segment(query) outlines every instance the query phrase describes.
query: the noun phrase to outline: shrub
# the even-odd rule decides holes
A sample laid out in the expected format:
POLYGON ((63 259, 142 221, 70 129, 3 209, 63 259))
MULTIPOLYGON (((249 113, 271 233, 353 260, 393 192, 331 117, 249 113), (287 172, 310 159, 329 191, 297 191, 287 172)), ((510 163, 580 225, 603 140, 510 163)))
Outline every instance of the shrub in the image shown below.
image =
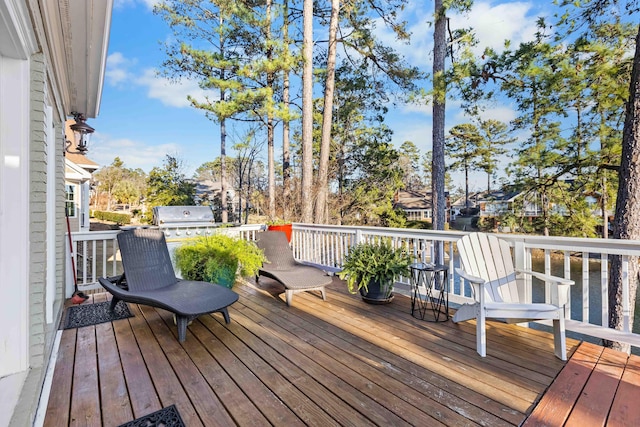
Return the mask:
POLYGON ((121 213, 110 212, 102 211, 93 211, 93 217, 96 219, 114 222, 120 225, 131 224, 131 216, 127 214, 121 213))
POLYGON ((263 252, 252 242, 237 237, 233 237, 223 234, 215 234, 210 236, 203 236, 186 242, 177 248, 174 253, 175 265, 182 275, 184 279, 210 282, 215 283, 231 288, 236 280, 237 272, 244 276, 255 276, 265 260, 263 252))

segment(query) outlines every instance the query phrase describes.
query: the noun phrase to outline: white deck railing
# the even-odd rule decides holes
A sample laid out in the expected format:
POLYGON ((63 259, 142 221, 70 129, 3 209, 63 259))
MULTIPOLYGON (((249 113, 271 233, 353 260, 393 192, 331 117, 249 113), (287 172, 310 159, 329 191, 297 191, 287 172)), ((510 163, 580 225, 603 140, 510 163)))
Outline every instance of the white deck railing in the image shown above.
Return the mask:
MULTIPOLYGON (((69 240, 65 238, 67 254, 66 296, 70 297, 74 291, 74 279, 71 253, 75 264, 79 291, 87 291, 101 288, 98 281, 98 277, 114 276, 122 273, 122 266, 118 249, 116 237, 120 230, 113 231, 89 232, 72 232, 72 240, 73 250, 69 251, 69 240)), ((222 232, 241 235, 244 239, 255 240, 255 233, 262 229, 261 224, 236 227, 222 228, 190 226, 192 227, 168 228, 163 229, 169 249, 175 246, 186 239, 207 235, 217 232, 222 232)))
MULTIPOLYGON (((511 243, 513 248, 516 267, 535 270, 572 279, 572 265, 580 265, 581 278, 571 290, 572 300, 577 307, 567 306, 567 330, 599 338, 625 342, 640 347, 640 334, 633 332, 630 315, 632 305, 636 301, 630 301, 628 266, 630 258, 640 256, 640 241, 615 240, 533 236, 504 234, 500 236, 511 243), (609 255, 621 255, 623 260, 623 301, 624 331, 618 331, 608 328, 608 301, 609 255), (560 264, 560 271, 551 269, 554 264, 560 264), (537 258, 538 253, 542 253, 542 259, 537 258)), ((390 238, 394 245, 405 247, 416 261, 433 262, 437 247, 443 249, 444 263, 448 266, 449 278, 450 302, 462 303, 472 301, 469 287, 461 282, 454 269, 458 265, 453 243, 462 236, 465 232, 397 229, 387 228, 294 224, 292 244, 296 258, 332 272, 339 272, 342 261, 351 246, 359 242, 386 237, 390 238)), ((121 273, 116 237, 118 231, 72 233, 79 289, 84 290, 99 288, 96 277, 116 275, 121 273)), ((165 229, 168 245, 173 246, 187 238, 210 233, 202 230, 181 228, 177 229, 165 229)), ((263 229, 261 224, 215 230, 239 234, 253 241, 256 232, 263 229)), ((544 286, 527 282, 524 291, 529 301, 534 301, 535 289, 544 289, 543 294, 535 300, 550 298, 549 290, 544 286)), ((70 257, 67 257, 67 295, 71 296, 73 289, 73 278, 70 257)), ((399 278, 398 291, 408 293, 408 278, 399 278)))
MULTIPOLYGON (((516 267, 552 274, 567 278, 572 278, 571 264, 581 263, 581 278, 571 290, 572 296, 571 300, 580 302, 579 307, 572 309, 571 302, 566 306, 567 329, 582 334, 598 338, 626 342, 640 348, 640 334, 634 333, 630 315, 632 306, 636 302, 630 300, 628 267, 630 258, 640 256, 640 241, 535 236, 503 234, 499 236, 508 241, 514 249, 514 260, 516 267), (609 255, 622 255, 623 279, 623 293, 622 310, 624 321, 623 332, 608 328, 608 299, 609 255), (561 271, 552 271, 552 259, 561 258, 561 271), (594 262, 599 283, 591 283, 594 262), (542 259, 534 263, 534 254, 542 253, 542 259), (598 311, 601 316, 593 316, 594 310, 598 311)), ((449 270, 450 301, 456 303, 472 302, 470 288, 461 282, 454 269, 458 265, 453 243, 466 232, 395 229, 372 227, 350 227, 294 224, 293 241, 296 258, 325 268, 331 271, 339 271, 342 259, 352 244, 381 237, 389 237, 395 245, 407 248, 416 261, 433 262, 437 247, 443 247, 445 262, 449 270)), ((534 282, 528 281, 523 290, 529 302, 534 300, 534 282)), ((544 289, 543 301, 550 302, 550 293, 548 285, 542 285, 544 289)), ((400 284, 407 284, 408 278, 400 278, 400 284)))

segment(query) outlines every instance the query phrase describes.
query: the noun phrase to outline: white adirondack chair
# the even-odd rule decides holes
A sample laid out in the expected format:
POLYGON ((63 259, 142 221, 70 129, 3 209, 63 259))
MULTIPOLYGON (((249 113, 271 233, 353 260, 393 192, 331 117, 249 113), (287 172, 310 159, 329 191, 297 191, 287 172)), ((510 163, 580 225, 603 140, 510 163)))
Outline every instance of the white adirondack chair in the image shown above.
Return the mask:
POLYGON ((455 323, 475 318, 477 323, 477 351, 482 357, 486 357, 486 318, 503 319, 509 323, 517 323, 535 320, 553 319, 555 355, 562 360, 566 360, 565 322, 564 307, 568 300, 570 287, 574 281, 541 273, 515 269, 509 244, 493 235, 481 233, 471 233, 458 240, 457 244, 462 268, 456 268, 457 273, 472 285, 475 303, 462 305, 452 318, 455 323), (541 303, 526 303, 518 291, 517 283, 524 279, 527 274, 551 284, 551 304, 541 303))

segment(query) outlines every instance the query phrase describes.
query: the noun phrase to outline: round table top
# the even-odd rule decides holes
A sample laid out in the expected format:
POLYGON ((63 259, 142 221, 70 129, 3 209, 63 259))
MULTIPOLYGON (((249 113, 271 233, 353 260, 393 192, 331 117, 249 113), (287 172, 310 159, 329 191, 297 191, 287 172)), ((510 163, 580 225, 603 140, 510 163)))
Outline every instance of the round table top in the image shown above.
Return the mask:
POLYGON ((417 262, 419 263, 414 263, 409 266, 409 268, 413 270, 428 271, 443 271, 448 270, 448 267, 444 265, 438 264, 429 263, 417 262))

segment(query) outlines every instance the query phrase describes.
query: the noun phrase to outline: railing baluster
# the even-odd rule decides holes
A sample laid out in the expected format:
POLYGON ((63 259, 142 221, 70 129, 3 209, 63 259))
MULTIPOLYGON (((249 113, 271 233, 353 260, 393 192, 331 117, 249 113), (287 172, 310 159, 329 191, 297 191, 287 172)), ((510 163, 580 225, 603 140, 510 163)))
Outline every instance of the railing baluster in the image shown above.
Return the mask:
MULTIPOLYGON (((563 277, 571 280, 570 252, 565 250, 564 253, 564 273, 563 277)), ((565 308, 565 317, 569 319, 571 318, 571 299, 570 297, 565 308)), ((573 291, 570 287, 570 296, 573 291)))
POLYGON ((609 283, 608 254, 602 254, 601 257, 601 322, 601 326, 608 327, 608 319, 609 315, 608 302, 608 281, 609 283))
MULTIPOLYGON (((97 241, 93 239, 92 244, 92 249, 90 258, 91 262, 91 280, 94 281, 96 280, 97 276, 96 266, 98 261, 96 258, 97 252, 97 241)), ((105 256, 104 252, 103 254, 103 258, 105 256)))
POLYGON ((629 257, 626 255, 622 255, 622 298, 623 320, 623 332, 631 332, 630 304, 629 279, 629 257))
POLYGON ((590 303, 589 302, 589 253, 583 252, 582 255, 582 303, 583 307, 582 312, 582 321, 586 323, 590 323, 589 307, 590 303))
MULTIPOLYGON (((544 262, 545 274, 550 275, 551 275, 551 267, 550 250, 545 248, 544 253, 544 262)), ((550 284, 546 282, 545 281, 544 287, 545 285, 545 302, 550 304, 551 300, 551 293, 550 284)))

